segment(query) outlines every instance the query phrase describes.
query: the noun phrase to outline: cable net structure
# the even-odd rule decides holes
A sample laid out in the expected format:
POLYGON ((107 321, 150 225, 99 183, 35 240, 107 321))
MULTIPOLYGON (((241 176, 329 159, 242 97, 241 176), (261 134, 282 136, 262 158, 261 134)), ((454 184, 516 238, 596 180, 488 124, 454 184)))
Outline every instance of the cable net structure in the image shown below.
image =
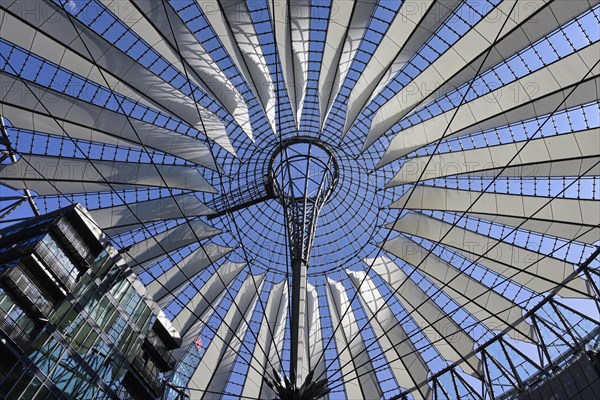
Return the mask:
POLYGON ((597 0, 220 0, 0 0, 1 226, 78 202, 85 206, 184 337, 165 397, 266 399, 277 397, 267 383, 284 376, 297 386, 326 379, 329 399, 512 399, 560 370, 573 356, 598 345, 600 249, 600 7, 597 0))

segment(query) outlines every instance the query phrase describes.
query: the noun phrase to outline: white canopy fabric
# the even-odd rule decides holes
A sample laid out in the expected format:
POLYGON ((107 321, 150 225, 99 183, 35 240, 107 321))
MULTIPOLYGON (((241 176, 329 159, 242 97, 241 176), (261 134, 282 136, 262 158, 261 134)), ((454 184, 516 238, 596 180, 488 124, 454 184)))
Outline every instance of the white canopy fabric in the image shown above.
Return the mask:
POLYGON ((422 123, 409 128, 396 136, 378 165, 383 165, 416 149, 442 138, 447 139, 456 136, 488 130, 512 122, 522 120, 523 115, 542 115, 560 109, 587 103, 597 98, 598 77, 600 73, 600 66, 597 62, 597 55, 600 50, 600 44, 593 44, 550 65, 519 79, 514 85, 521 88, 537 88, 531 94, 527 92, 522 96, 513 96, 501 95, 506 88, 498 88, 486 97, 480 97, 465 104, 455 112, 451 111, 432 118, 422 123), (566 102, 566 94, 575 91, 566 102), (489 98, 494 98, 490 103, 489 98))
POLYGON ((254 278, 248 275, 234 301, 237 307, 232 307, 222 321, 222 327, 218 328, 219 336, 215 336, 206 350, 206 353, 191 379, 192 387, 197 390, 193 396, 194 399, 219 397, 222 392, 233 367, 236 354, 243 342, 244 333, 248 328, 248 321, 256 306, 260 289, 264 281, 265 276, 261 275, 254 278), (204 377, 211 377, 209 380, 204 377))
POLYGON ((532 327, 521 321, 525 311, 516 304, 505 298, 468 275, 463 273, 455 267, 436 256, 427 256, 428 251, 410 239, 400 236, 387 242, 385 248, 393 254, 418 268, 426 274, 454 300, 478 319, 493 329, 505 329, 511 327, 516 328, 508 333, 515 338, 523 340, 533 339, 532 327))
POLYGON ((215 192, 215 190, 202 176, 196 169, 184 166, 178 166, 139 164, 115 161, 93 161, 77 158, 30 155, 23 155, 16 163, 8 165, 0 165, 0 176, 9 186, 23 189, 27 188, 40 195, 97 192, 131 188, 137 185, 142 186, 169 187, 190 190, 215 192))
POLYGON ((2 114, 15 127, 33 131, 115 145, 121 145, 137 148, 144 146, 174 155, 212 169, 216 169, 214 160, 207 145, 200 140, 131 118, 117 112, 68 96, 32 83, 26 83, 9 75, 0 73, 3 84, 10 88, 0 99, 2 114))
POLYGON ((345 387, 346 393, 360 393, 361 398, 378 398, 381 394, 377 380, 363 340, 353 313, 344 311, 350 309, 349 297, 343 285, 339 282, 329 280, 327 288, 328 289, 327 296, 329 307, 332 312, 331 318, 334 324, 342 326, 336 333, 336 342, 339 346, 341 369, 348 378, 345 387))
POLYGON ((252 22, 250 13, 244 1, 238 0, 225 0, 215 4, 213 1, 201 1, 200 4, 215 31, 231 56, 235 58, 235 63, 254 92, 261 102, 263 109, 274 132, 276 131, 274 86, 256 30, 252 22))
POLYGON ((152 260, 169 252, 196 242, 209 237, 219 234, 220 230, 208 225, 200 220, 193 220, 188 223, 182 224, 159 233, 141 241, 137 242, 127 249, 124 257, 129 264, 142 267, 152 260))
POLYGON ((183 194, 170 197, 166 197, 150 200, 140 202, 129 205, 122 205, 89 210, 90 214, 97 223, 99 227, 112 236, 141 227, 143 223, 153 221, 191 217, 210 214, 213 212, 194 195, 183 194))
POLYGON ((585 10, 587 6, 584 1, 571 4, 563 2, 539 1, 534 5, 521 3, 513 7, 514 3, 510 1, 502 1, 495 8, 496 15, 503 17, 510 12, 510 17, 506 25, 498 24, 496 18, 484 18, 467 33, 457 41, 455 45, 443 54, 389 101, 377 111, 365 145, 367 147, 404 116, 420 104, 427 104, 428 100, 447 93, 450 89, 460 86, 476 75, 478 68, 488 69, 504 59, 509 58, 528 44, 536 41, 585 10), (490 46, 498 35, 493 48, 490 52, 490 46), (437 88, 432 90, 424 87, 437 88))
POLYGON ((420 387, 415 394, 416 398, 429 399, 433 395, 427 386, 422 384, 430 372, 425 361, 420 354, 402 326, 396 319, 393 312, 384 302, 381 294, 374 283, 365 273, 357 272, 349 272, 352 282, 356 288, 363 287, 361 294, 361 303, 369 318, 375 317, 373 328, 384 351, 398 384, 403 387, 409 388, 415 385, 420 387))
POLYGON ((282 349, 278 347, 283 343, 285 322, 287 310, 288 286, 284 280, 271 288, 260 330, 258 336, 257 341, 258 345, 254 349, 252 365, 245 379, 243 396, 258 398, 266 398, 275 396, 275 393, 264 383, 261 372, 266 370, 270 367, 277 369, 281 369, 281 361, 280 356, 282 349))
MULTIPOLYGON (((475 341, 448 315, 436 304, 434 300, 389 259, 383 257, 376 260, 365 260, 368 265, 373 264, 373 270, 389 285, 394 288, 398 288, 396 295, 407 311, 419 326, 426 326, 429 321, 435 321, 432 325, 432 329, 424 331, 436 348, 446 359, 459 363, 464 370, 475 376, 481 376, 483 371, 478 360, 473 355, 463 362, 463 358, 475 348, 475 341)), ((353 274, 357 288, 365 276, 359 272, 353 274)))
POLYGON ((173 324, 179 331, 182 335, 183 341, 181 347, 173 352, 174 357, 179 361, 183 358, 198 335, 201 328, 206 322, 209 316, 213 314, 215 307, 223 298, 227 292, 227 288, 231 283, 240 273, 245 266, 245 263, 235 263, 227 262, 220 266, 216 272, 207 281, 189 301, 186 306, 177 315, 173 320, 173 324))
POLYGON ((178 296, 184 290, 186 285, 191 281, 205 269, 231 252, 231 248, 220 246, 210 243, 197 249, 178 263, 177 267, 170 269, 166 271, 147 286, 156 301, 163 307, 167 305, 178 296))
POLYGON ((167 379, 187 388, 191 399, 276 397, 263 379, 276 380, 275 375, 326 381, 332 392, 325 399, 416 398, 496 398, 523 391, 533 373, 549 369, 565 348, 584 348, 599 324, 597 310, 599 272, 592 261, 600 245, 600 34, 600 0, 478 0, 477 4, 463 0, 334 0, 328 1, 152 0, 0 0, 0 229, 33 215, 81 202, 120 256, 146 285, 146 293, 159 303, 184 342, 173 354, 178 363, 167 379), (273 181, 277 167, 283 179, 303 180, 307 192, 320 193, 323 174, 334 187, 324 205, 305 194, 286 196, 273 181), (305 261, 307 281, 294 285, 291 245, 312 246, 305 261), (292 312, 299 312, 299 368, 292 370, 292 312), (306 158, 312 161, 299 168, 288 161, 306 158), (299 220, 289 220, 289 204, 294 204, 299 220), (320 207, 319 216, 305 216, 320 207), (290 243, 295 234, 303 243, 290 243))

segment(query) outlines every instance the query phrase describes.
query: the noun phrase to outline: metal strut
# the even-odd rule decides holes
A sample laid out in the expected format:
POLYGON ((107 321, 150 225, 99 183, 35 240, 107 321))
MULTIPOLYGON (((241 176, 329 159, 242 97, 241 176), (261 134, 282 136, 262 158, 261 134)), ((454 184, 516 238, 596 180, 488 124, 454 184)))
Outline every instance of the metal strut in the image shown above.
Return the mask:
POLYGON ((282 144, 273 156, 269 169, 272 177, 273 192, 283 207, 285 217, 292 276, 291 291, 291 346, 290 371, 292 383, 302 384, 308 376, 310 368, 306 350, 308 346, 305 329, 306 323, 307 274, 311 252, 316 230, 319 213, 330 197, 337 183, 338 177, 337 163, 330 149, 320 142, 313 139, 296 138, 282 144))

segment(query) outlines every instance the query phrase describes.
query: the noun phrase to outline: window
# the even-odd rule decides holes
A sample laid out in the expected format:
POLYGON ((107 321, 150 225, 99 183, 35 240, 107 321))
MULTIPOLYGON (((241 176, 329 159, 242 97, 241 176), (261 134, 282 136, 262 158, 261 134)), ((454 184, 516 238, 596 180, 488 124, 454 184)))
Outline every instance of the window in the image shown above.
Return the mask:
POLYGON ((23 332, 29 335, 34 331, 35 327, 34 323, 20 306, 17 305, 4 289, 0 287, 0 312, 3 314, 0 318, 4 319, 6 322, 19 332, 23 332))
POLYGON ((72 288, 76 282, 79 274, 79 272, 71 260, 54 239, 50 235, 46 235, 36 249, 36 252, 41 259, 49 266, 51 270, 68 288, 72 288))

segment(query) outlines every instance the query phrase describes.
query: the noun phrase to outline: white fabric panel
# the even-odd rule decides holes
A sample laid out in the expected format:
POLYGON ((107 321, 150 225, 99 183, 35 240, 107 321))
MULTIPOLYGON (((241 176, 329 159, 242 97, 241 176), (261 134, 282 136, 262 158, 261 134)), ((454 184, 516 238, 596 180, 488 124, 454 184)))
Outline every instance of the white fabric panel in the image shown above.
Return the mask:
POLYGON ((357 0, 332 0, 330 15, 325 41, 323 45, 323 51, 318 83, 319 93, 320 126, 323 127, 328 110, 329 104, 332 100, 332 92, 338 72, 340 59, 344 48, 343 42, 350 27, 350 20, 357 5, 357 0))
MULTIPOLYGON (((66 136, 75 139, 80 139, 92 142, 102 143, 111 145, 127 147, 134 149, 142 149, 142 146, 104 132, 94 128, 80 126, 74 123, 44 114, 15 106, 9 104, 9 92, 7 92, 7 96, 0 100, 0 112, 10 123, 13 127, 22 129, 51 134, 59 136, 66 136)), ((19 83, 10 87, 18 89, 23 88, 27 90, 25 86, 19 83)), ((5 76, 1 76, 3 81, 5 76)), ((152 148, 148 144, 147 148, 152 148)), ((35 104, 38 103, 36 99, 35 104)))
POLYGON ((213 311, 211 306, 216 307, 226 293, 226 289, 241 271, 245 267, 246 263, 239 263, 227 262, 220 266, 217 270, 198 291, 194 296, 180 312, 176 316, 173 320, 173 324, 181 334, 183 341, 180 349, 176 349, 171 352, 178 362, 185 354, 189 347, 194 341, 203 325, 209 318, 213 311))
POLYGON ((263 382, 263 377, 267 376, 272 377, 271 367, 279 371, 281 366, 280 357, 282 357, 284 333, 287 312, 288 298, 289 298, 287 282, 284 280, 279 283, 274 285, 270 290, 269 297, 266 304, 260 330, 258 336, 254 349, 251 364, 248 370, 241 395, 252 398, 275 398, 276 394, 266 385, 263 382), (265 353, 260 349, 265 349, 265 353))
MULTIPOLYGON (((600 129, 597 128, 573 133, 533 139, 528 142, 523 141, 482 148, 412 158, 406 162, 398 173, 385 187, 389 187, 397 185, 417 182, 422 175, 421 181, 442 177, 469 174, 476 176, 494 177, 504 167, 510 164, 503 176, 523 177, 544 176, 580 176, 574 172, 583 173, 592 167, 597 161, 600 144, 600 129), (557 163, 563 159, 565 163, 557 163), (582 162, 581 158, 588 158, 582 162)), ((600 166, 589 171, 586 175, 600 175, 600 166)))
MULTIPOLYGON (((447 50, 412 81, 380 108, 376 112, 363 149, 369 146, 422 101, 428 98, 438 98, 442 96, 432 97, 432 90, 441 86, 456 74, 463 69, 469 69, 472 77, 476 75, 481 63, 472 63, 478 58, 489 51, 497 37, 499 41, 511 42, 513 49, 507 56, 508 57, 529 43, 512 42, 511 38, 518 35, 521 29, 513 30, 518 26, 531 18, 549 0, 539 0, 532 2, 514 4, 514 1, 502 1, 491 11, 492 15, 484 18, 458 40, 452 47, 447 50)), ((454 88, 458 87, 463 83, 453 80, 450 85, 454 88)), ((540 21, 536 17, 532 25, 539 25, 540 21)), ((444 93, 448 93, 451 89, 446 88, 444 93)), ((550 25, 551 31, 556 25, 550 25)), ((537 39, 532 38, 532 43, 537 39)), ((490 66, 495 64, 485 63, 490 66)), ((552 22, 556 23, 552 16, 552 22)))
POLYGON ((517 226, 524 222, 526 218, 532 218, 520 228, 565 238, 571 240, 584 241, 591 244, 600 239, 600 234, 598 228, 600 224, 600 210, 597 201, 562 198, 556 198, 550 201, 550 197, 540 197, 464 190, 418 185, 412 191, 412 195, 408 192, 389 207, 412 210, 436 210, 457 212, 461 213, 469 210, 469 214, 483 219, 511 226, 517 226), (576 238, 591 228, 595 228, 583 237, 576 238))
POLYGON ((98 0, 125 24, 163 57, 174 67, 181 72, 184 71, 180 58, 176 52, 176 50, 166 43, 161 34, 152 25, 139 11, 131 0, 98 0))
MULTIPOLYGON (((479 359, 473 355, 467 356, 475 349, 475 341, 425 292, 392 261, 386 257, 379 257, 375 260, 364 260, 369 265, 373 265, 373 270, 392 288, 396 291, 395 296, 444 358, 452 362, 458 362, 464 371, 476 377, 484 375, 479 359)), ((365 272, 354 273, 354 279, 365 277, 365 272)))
MULTIPOLYGON (((455 136, 472 134, 506 126, 508 124, 512 124, 530 119, 534 116, 541 115, 545 115, 580 106, 597 100, 600 92, 600 77, 595 77, 582 81, 527 104, 523 105, 480 122, 468 128, 463 130, 455 136)), ((511 91, 511 97, 516 91, 526 97, 523 91, 537 91, 535 84, 529 85, 524 88, 512 83, 505 90, 511 91)))
POLYGON ((197 104, 189 97, 169 84, 88 28, 73 17, 69 18, 61 8, 50 3, 33 0, 24 0, 31 3, 28 8, 20 1, 21 6, 13 6, 9 9, 40 29, 55 40, 70 48, 90 62, 94 62, 135 89, 139 94, 144 96, 201 131, 206 127, 206 134, 225 148, 231 147, 229 140, 223 140, 224 125, 210 112, 198 105, 200 112, 198 112, 197 104), (46 15, 49 17, 40 19, 38 15, 46 15), (27 11, 31 9, 35 9, 35 14, 27 11), (78 38, 80 34, 85 44, 78 38))
POLYGON ((507 168, 503 171, 500 169, 492 169, 487 171, 483 174, 477 173, 468 175, 485 176, 518 177, 528 178, 539 177, 567 177, 590 176, 596 176, 600 175, 600 155, 583 159, 578 159, 554 162, 541 163, 537 164, 512 167, 507 168))
MULTIPOLYGON (((332 7, 337 5, 340 15, 340 24, 345 18, 346 9, 352 9, 352 15, 344 36, 343 47, 341 41, 335 50, 342 49, 338 58, 337 54, 331 56, 332 63, 337 57, 337 63, 333 64, 329 64, 335 66, 329 69, 326 74, 324 73, 327 66, 323 65, 320 74, 319 89, 321 125, 323 125, 329 113, 347 75, 368 25, 372 15, 377 5, 377 0, 365 0, 355 1, 353 8, 348 1, 341 0, 332 2, 332 7)), ((337 42, 335 39, 339 33, 337 28, 328 28, 328 34, 325 45, 325 51, 329 57, 330 55, 328 51, 337 42), (331 38, 328 36, 331 31, 331 38)), ((325 53, 323 59, 325 61, 325 53)), ((330 25, 332 22, 330 18, 330 25)))
POLYGON ((142 145, 170 154, 212 169, 216 169, 213 157, 206 143, 194 138, 132 118, 41 86, 31 82, 25 83, 15 76, 0 72, 0 78, 8 90, 3 93, 0 102, 0 111, 15 127, 62 136, 102 143, 138 148, 142 145))
POLYGON ((191 217, 210 214, 212 211, 194 195, 186 194, 172 196, 123 205, 101 208, 88 211, 97 222, 98 226, 111 236, 115 235, 141 227, 140 220, 142 223, 153 221, 191 217))
POLYGON ((418 269, 429 277, 437 286, 441 287, 446 284, 442 290, 455 301, 477 319, 489 328, 495 330, 502 330, 512 327, 517 328, 508 330, 507 334, 515 339, 527 341, 534 341, 535 337, 531 326, 523 321, 516 323, 524 314, 523 309, 466 274, 434 255, 427 256, 428 251, 413 241, 403 236, 399 236, 387 241, 383 248, 415 267, 419 265, 418 269))
POLYGON ((379 44, 352 90, 349 97, 344 132, 347 132, 373 92, 404 46, 418 28, 421 21, 429 11, 431 6, 435 3, 434 0, 404 0, 399 10, 379 44))
POLYGON ((31 189, 39 195, 83 193, 114 190, 133 189, 136 185, 158 187, 167 187, 202 191, 215 192, 214 188, 207 182, 197 170, 189 167, 179 166, 156 165, 132 163, 107 161, 91 161, 76 158, 29 155, 22 155, 16 163, 0 165, 0 180, 9 186, 20 189, 31 189))
POLYGON ((360 288, 359 299, 366 316, 380 345, 397 382, 401 387, 408 389, 418 385, 418 390, 412 393, 416 399, 433 399, 433 394, 426 382, 430 370, 420 352, 414 345, 390 308, 370 277, 363 272, 348 272, 350 279, 356 289, 360 288))
MULTIPOLYGON (((291 39, 293 63, 292 63, 294 78, 293 84, 295 85, 294 94, 296 98, 293 103, 296 107, 296 126, 299 128, 308 84, 308 65, 309 53, 311 8, 311 0, 285 0, 289 9, 288 14, 290 19, 287 23, 291 31, 291 39)), ((288 88, 292 82, 286 81, 288 88)))
POLYGON ((588 226, 575 224, 541 220, 535 219, 526 220, 525 218, 512 217, 500 215, 496 216, 485 214, 471 213, 472 216, 481 219, 496 223, 514 227, 521 226, 522 229, 576 241, 584 243, 593 244, 600 239, 600 226, 597 225, 592 228, 588 226))
MULTIPOLYGON (((317 288, 309 283, 307 285, 307 327, 305 331, 308 335, 306 341, 309 354, 307 358, 309 361, 309 369, 314 371, 314 379, 319 380, 327 378, 325 359, 323 355, 323 338, 321 328, 320 315, 317 288)), ((327 399, 330 397, 326 396, 322 399, 327 399)))
MULTIPOLYGON (((12 13, 0 9, 0 19, 2 23, 2 38, 29 51, 34 54, 78 75, 84 77, 102 87, 108 87, 113 91, 151 108, 161 108, 156 103, 149 101, 126 83, 106 70, 101 71, 84 57, 75 52, 31 25, 15 17, 12 13)), ((8 72, 14 72, 8 67, 8 72)))
POLYGON ((249 321, 259 298, 260 291, 264 282, 265 274, 256 276, 248 275, 234 299, 234 304, 229 309, 217 330, 219 336, 214 335, 199 364, 190 379, 189 383, 191 399, 219 399, 225 387, 238 352, 242 344, 242 340, 248 328, 246 321, 249 321), (220 394, 210 393, 205 391, 216 392, 220 394))
MULTIPOLYGON (((561 285, 574 271, 573 264, 542 254, 468 230, 422 214, 414 213, 409 213, 398 220, 392 229, 401 232, 417 236, 458 249, 459 253, 473 260, 479 256, 483 256, 478 263, 498 273, 509 277, 513 281, 540 293, 555 289, 557 285, 561 285)), ((559 292, 561 296, 588 298, 592 291, 584 279, 578 277, 568 282, 559 292), (587 294, 582 294, 571 289, 577 290, 587 294)))
POLYGON ((332 326, 339 326, 334 335, 346 393, 354 398, 373 399, 380 398, 382 394, 374 369, 354 315, 346 290, 341 282, 337 282, 328 278, 326 288, 332 326))
POLYGON ((449 92, 453 88, 460 86, 474 77, 477 69, 472 66, 479 66, 484 61, 482 72, 509 58, 522 49, 537 41, 561 26, 567 23, 580 14, 588 10, 592 4, 597 4, 600 0, 570 2, 552 0, 544 2, 518 2, 515 7, 520 14, 529 14, 533 11, 535 12, 530 18, 500 40, 493 48, 491 52, 486 51, 477 58, 463 66, 462 70, 444 83, 440 82, 433 86, 439 89, 430 93, 417 107, 427 104, 431 100, 449 92))
MULTIPOLYGON (((134 244, 128 248, 123 250, 123 256, 126 262, 131 266, 145 263, 173 250, 183 247, 201 240, 216 235, 222 231, 207 224, 200 220, 194 220, 174 227, 134 244)), ((134 271, 141 269, 133 267, 134 271)))
POLYGON ((298 97, 296 93, 297 89, 297 85, 295 81, 294 62, 290 23, 290 17, 288 13, 288 0, 282 1, 269 1, 270 14, 270 18, 273 25, 273 33, 276 44, 280 68, 279 72, 282 74, 296 124, 298 127, 299 116, 297 115, 298 105, 297 101, 298 97))
MULTIPOLYGON (((271 126, 274 132, 276 131, 275 118, 275 89, 261 45, 251 17, 245 1, 243 0, 223 0, 218 3, 229 27, 244 61, 237 64, 238 65, 246 64, 247 73, 250 77, 249 81, 253 82, 254 89, 262 105, 271 126)), ((211 13, 207 12, 208 17, 212 17, 211 13)), ((213 1, 211 9, 216 6, 213 1)), ((209 6, 202 6, 205 8, 209 6)))
POLYGON ((597 60, 597 56, 600 51, 600 43, 597 42, 582 49, 520 79, 464 104, 457 109, 455 108, 399 132, 393 139, 378 166, 384 165, 425 145, 436 141, 443 137, 447 139, 453 137, 483 131, 551 112, 598 99, 598 83, 596 77, 600 76, 600 64, 593 67, 597 60), (578 88, 569 96, 574 87, 578 88), (568 101, 563 101, 568 94, 568 101))
POLYGON ((252 91, 260 101, 273 130, 275 131, 275 107, 273 94, 274 88, 271 80, 266 61, 263 56, 261 48, 245 2, 241 0, 228 0, 217 2, 213 0, 197 0, 201 7, 205 16, 231 58, 252 91))
MULTIPOLYGON (((283 354, 283 350, 285 337, 285 328, 288 317, 289 294, 287 284, 286 285, 285 290, 281 297, 279 310, 277 315, 276 324, 272 331, 273 333, 273 342, 275 343, 275 347, 271 346, 270 353, 271 363, 276 370, 281 371, 286 367, 282 364, 282 360, 278 357, 273 357, 272 355, 274 351, 281 355, 283 354)), ((271 398, 273 391, 268 386, 263 384, 260 393, 259 398, 271 398)))
POLYGON ((293 2, 289 0, 268 1, 274 26, 274 32, 282 73, 295 120, 296 127, 299 127, 306 91, 308 68, 308 48, 310 28, 310 0, 297 0, 293 2))
MULTIPOLYGON (((432 4, 425 3, 421 3, 421 7, 427 7, 429 10, 421 19, 417 27, 411 36, 388 69, 373 92, 368 102, 374 99, 383 89, 387 85, 415 54, 419 52, 422 47, 432 35, 462 3, 463 1, 453 0, 447 1, 436 1, 432 4)), ((413 8, 413 10, 405 10, 412 15, 421 15, 420 8, 413 8)))
POLYGON ((163 307, 167 305, 185 289, 185 285, 193 280, 203 270, 231 252, 232 248, 222 246, 212 243, 207 243, 195 250, 175 265, 147 285, 147 289, 152 295, 157 303, 163 307))
MULTIPOLYGON (((247 106, 242 96, 209 54, 168 2, 145 0, 136 0, 135 5, 139 12, 145 16, 154 30, 159 32, 173 49, 181 53, 181 59, 185 60, 186 65, 190 65, 185 70, 193 81, 204 91, 220 102, 231 115, 250 139, 253 139, 247 106)), ((196 118, 195 126, 201 122, 198 118, 198 112, 194 109, 190 118, 196 118)), ((188 96, 187 100, 194 102, 188 96)))

